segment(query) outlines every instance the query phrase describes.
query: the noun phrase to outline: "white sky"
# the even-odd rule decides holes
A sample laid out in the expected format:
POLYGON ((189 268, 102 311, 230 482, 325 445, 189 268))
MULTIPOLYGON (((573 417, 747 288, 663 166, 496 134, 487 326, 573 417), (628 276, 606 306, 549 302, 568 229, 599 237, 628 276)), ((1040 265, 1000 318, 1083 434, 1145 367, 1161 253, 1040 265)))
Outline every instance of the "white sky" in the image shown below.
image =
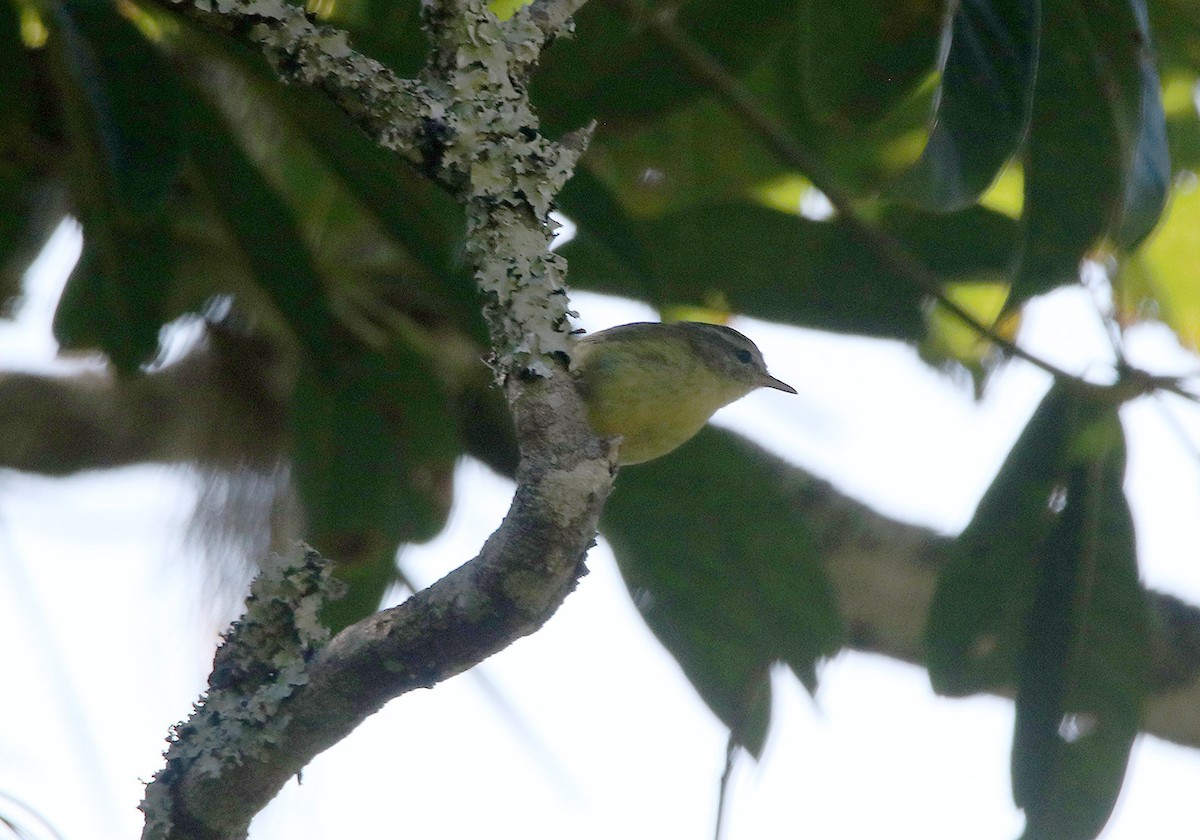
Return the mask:
MULTIPOLYGON (((545 629, 487 661, 483 669, 529 731, 521 732, 470 673, 392 702, 348 739, 317 759, 253 825, 254 839, 338 837, 493 838, 709 838, 726 735, 637 616, 604 544, 590 554, 590 573, 545 629)), ((5 688, 0 698, 0 816, 13 814, 4 794, 34 808, 66 838, 133 838, 139 833, 141 783, 158 768, 166 728, 186 714, 206 675, 216 631, 212 591, 184 537, 195 491, 178 471, 140 466, 59 481, 0 472, 0 627, 5 688)), ((815 705, 792 678, 777 674, 775 723, 763 762, 737 765, 727 820, 726 839, 916 837, 928 840, 1015 838, 1023 823, 1007 792, 1011 703, 987 697, 953 701, 934 698, 923 671, 877 657, 844 653, 826 667, 815 705)), ((959 530, 1046 384, 1043 376, 1017 364, 998 377, 980 404, 898 344, 848 339, 741 320, 735 324, 759 344, 775 374, 798 388, 801 397, 759 391, 717 417, 889 514, 950 531, 959 530)), ((1193 453, 1200 438, 1200 415, 1175 403, 1169 407, 1192 441, 1190 452, 1154 402, 1130 407, 1130 488, 1146 580, 1200 602, 1200 574, 1192 552, 1200 539, 1200 476, 1193 453)), ((1200 821, 1200 754, 1145 737, 1136 749, 1131 773, 1106 839, 1195 837, 1200 821)), ((403 561, 415 580, 427 582, 472 556, 506 510, 512 486, 473 462, 461 465, 450 526, 434 543, 406 550, 403 561)), ((1032 308, 1021 343, 1070 369, 1102 372, 1108 346, 1083 294, 1058 294, 1032 308)), ((18 325, 0 324, 0 365, 47 370, 55 349, 47 328, 56 287, 71 259, 70 234, 42 267, 41 281, 18 325)), ((1174 371, 1197 367, 1160 328, 1142 328, 1133 335, 1135 356, 1174 371)), ((588 330, 653 316, 649 310, 581 294, 572 298, 588 330)))

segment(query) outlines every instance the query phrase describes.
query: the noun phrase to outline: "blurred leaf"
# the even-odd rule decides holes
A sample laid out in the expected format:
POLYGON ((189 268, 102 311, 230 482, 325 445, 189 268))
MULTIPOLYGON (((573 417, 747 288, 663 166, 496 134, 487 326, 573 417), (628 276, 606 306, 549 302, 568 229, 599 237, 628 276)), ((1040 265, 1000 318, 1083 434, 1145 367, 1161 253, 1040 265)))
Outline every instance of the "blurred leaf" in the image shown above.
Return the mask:
POLYGON ((1200 297, 1197 293, 1196 268, 1200 245, 1200 194, 1194 174, 1181 177, 1164 221, 1134 256, 1121 262, 1116 288, 1121 310, 1119 315, 1125 323, 1136 321, 1148 313, 1160 319, 1172 329, 1184 345, 1194 349, 1200 349, 1200 297))
MULTIPOLYGON (((639 17, 629 17, 618 3, 589 3, 575 16, 576 34, 572 39, 559 39, 542 57, 540 70, 532 81, 531 94, 543 121, 553 131, 565 131, 585 125, 593 119, 611 123, 652 118, 705 94, 676 55, 662 44, 639 17)), ((744 0, 738 4, 721 0, 685 0, 682 4, 665 0, 645 0, 640 15, 671 14, 675 23, 728 72, 738 77, 750 69, 796 24, 800 0, 744 0)))
POLYGON ((1014 801, 1026 810, 1025 840, 1091 840, 1101 831, 1119 794, 1132 744, 1140 726, 1148 676, 1150 611, 1139 581, 1132 519, 1124 495, 1124 445, 1119 421, 1111 414, 1091 426, 1084 441, 1077 439, 1076 458, 1066 482, 1064 507, 1038 550, 1039 565, 1033 605, 1027 620, 1025 644, 1018 665, 1013 764, 1014 801))
POLYGON ((975 280, 992 283, 999 277, 1009 277, 1015 263, 1020 231, 1018 224, 1005 214, 978 206, 951 213, 934 213, 889 206, 882 215, 881 224, 900 240, 905 249, 938 275, 947 280, 975 280))
MULTIPOLYGON (((703 305, 716 294, 727 301, 731 310, 766 319, 822 329, 915 340, 925 335, 924 292, 877 261, 838 220, 818 222, 748 203, 697 208, 633 225, 654 268, 652 303, 661 308, 668 305, 703 305)), ((962 213, 932 217, 921 214, 887 213, 883 222, 908 248, 949 279, 995 279, 1011 264, 1015 224, 1000 214, 975 208, 962 213)), ((641 297, 645 293, 645 281, 583 226, 577 240, 564 247, 575 287, 641 297)))
POLYGON ((1139 108, 1131 118, 1134 124, 1128 131, 1134 139, 1121 214, 1110 236, 1118 247, 1127 251, 1137 246, 1156 226, 1166 205, 1172 173, 1160 79, 1156 67, 1144 0, 1127 0, 1137 24, 1134 40, 1137 47, 1136 70, 1141 89, 1129 93, 1129 99, 1139 102, 1139 108))
MULTIPOLYGON (((965 367, 970 373, 976 388, 976 395, 980 395, 987 372, 986 362, 994 351, 990 340, 943 307, 933 307, 929 315, 929 332, 919 348, 921 359, 937 365, 951 360, 965 367)), ((981 324, 993 324, 1006 338, 1015 339, 1019 319, 1014 315, 997 323, 1008 295, 1008 284, 1001 281, 949 284, 944 290, 946 297, 968 312, 981 324)))
POLYGON ((1036 411, 979 506, 942 573, 930 611, 927 645, 931 680, 938 693, 958 695, 1015 685, 1017 713, 1013 752, 1013 800, 1027 811, 1026 839, 1065 840, 1094 837, 1103 826, 1119 791, 1130 746, 1139 725, 1149 657, 1147 600, 1138 580, 1132 523, 1123 493, 1124 447, 1119 421, 1110 409, 1087 406, 1063 389, 1053 389, 1036 411))
POLYGON ((1112 234, 1121 247, 1129 248, 1151 229, 1163 205, 1169 171, 1157 77, 1150 58, 1142 0, 1100 0, 1083 4, 1076 0, 1044 0, 1041 56, 1027 156, 1024 258, 1013 289, 1012 306, 1077 278, 1079 260, 1104 236, 1112 234))
POLYGON ((1014 681, 1023 622, 1032 602, 1035 571, 1028 562, 1052 521, 1051 504, 1062 478, 1072 431, 1081 408, 1066 392, 1055 389, 1047 395, 1021 434, 978 507, 969 525, 958 538, 951 560, 942 571, 930 609, 928 629, 928 665, 933 686, 939 694, 959 696, 978 692, 1014 681))
POLYGON ((183 152, 182 95, 175 77, 144 37, 105 0, 61 0, 50 5, 53 53, 60 67, 57 80, 64 90, 76 143, 89 145, 95 157, 95 183, 110 191, 112 206, 121 213, 141 218, 159 211, 178 172, 183 152))
MULTIPOLYGON (((627 296, 653 300, 657 297, 651 258, 632 220, 606 186, 585 167, 580 167, 566 184, 558 197, 558 206, 577 226, 576 237, 593 240, 612 253, 612 260, 620 262, 621 268, 614 267, 607 285, 613 290, 627 287, 627 296), (630 279, 625 283, 618 280, 615 275, 627 271, 630 279)), ((601 259, 599 255, 587 259, 601 259)), ((572 246, 579 249, 579 242, 572 246)))
POLYGON ((612 545, 625 580, 647 623, 676 659, 705 701, 751 753, 759 756, 769 721, 768 667, 775 661, 786 662, 812 691, 817 661, 839 649, 842 628, 832 591, 805 523, 796 518, 787 467, 757 447, 733 435, 709 427, 673 455, 623 470, 603 515, 601 530, 612 545))
POLYGON ((294 478, 307 515, 308 541, 339 563, 338 575, 352 585, 349 595, 333 607, 336 622, 345 623, 376 609, 384 589, 395 577, 395 552, 402 542, 428 540, 442 528, 449 508, 451 473, 460 447, 444 393, 425 356, 398 344, 386 353, 339 354, 340 368, 330 377, 307 370, 300 378, 293 398, 294 478))
POLYGON ((1164 79, 1163 102, 1166 119, 1167 139, 1172 167, 1176 171, 1200 169, 1200 120, 1194 95, 1200 80, 1194 75, 1176 76, 1164 79))
POLYGON ((475 285, 461 252, 465 219, 462 209, 444 191, 403 163, 396 154, 379 148, 320 92, 282 85, 261 56, 196 29, 183 28, 171 44, 185 66, 202 68, 195 82, 207 101, 221 105, 220 124, 257 172, 263 184, 289 210, 296 235, 304 238, 312 268, 320 277, 327 300, 325 307, 347 323, 357 318, 387 317, 391 312, 419 325, 451 322, 484 343, 487 332, 479 312, 475 285))
POLYGON ((171 277, 170 243, 164 216, 164 202, 177 173, 182 147, 181 96, 174 79, 151 46, 135 28, 103 0, 74 0, 55 4, 47 20, 51 27, 50 54, 56 83, 60 89, 72 145, 72 183, 77 212, 84 228, 85 249, 67 284, 55 314, 54 333, 61 344, 72 349, 99 347, 121 371, 133 371, 157 352, 159 330, 165 320, 162 305, 171 277))
POLYGON ((794 101, 793 122, 803 136, 811 135, 813 127, 822 126, 839 133, 851 134, 877 121, 899 104, 934 69, 937 57, 938 36, 942 21, 942 3, 931 0, 913 0, 903 3, 887 3, 876 0, 803 0, 798 38, 784 55, 797 97, 794 101))
POLYGON ((930 137, 919 161, 888 189, 890 195, 929 210, 955 210, 969 206, 985 191, 1007 160, 1017 152, 1028 126, 1038 54, 1039 0, 962 0, 950 22, 949 41, 930 137))
POLYGON ((746 124, 716 100, 703 99, 634 126, 600 127, 585 159, 587 170, 596 176, 627 211, 638 218, 649 218, 699 205, 745 197, 756 185, 787 171, 783 163, 770 153, 746 124))
POLYGON ((486 341, 486 330, 477 306, 477 291, 469 268, 459 254, 466 222, 463 210, 453 199, 430 180, 417 174, 393 153, 380 149, 323 97, 312 91, 296 92, 274 83, 271 87, 275 101, 330 170, 394 240, 413 256, 423 270, 405 272, 404 285, 414 292, 429 296, 428 306, 459 323, 474 325, 477 338, 486 341))
POLYGON ((1160 62, 1166 76, 1168 72, 1187 71, 1194 75, 1200 72, 1200 6, 1192 0, 1147 0, 1150 21, 1154 27, 1156 44, 1160 62))
POLYGON ((428 50, 428 43, 420 24, 420 0, 308 0, 306 8, 320 20, 347 31, 353 48, 385 64, 400 76, 407 78, 415 77, 423 67, 428 50))
POLYGON ((311 362, 327 369, 332 362, 327 358, 333 336, 333 322, 326 302, 321 280, 310 258, 308 246, 295 224, 291 210, 270 187, 257 167, 247 157, 222 119, 200 96, 195 96, 189 111, 189 133, 193 150, 192 163, 206 185, 207 198, 218 208, 263 291, 291 328, 298 341, 311 355, 311 362))
POLYGON ((32 71, 29 66, 28 53, 22 41, 20 19, 15 4, 8 0, 0 4, 0 90, 5 92, 0 98, 0 138, 8 137, 14 140, 11 126, 27 120, 32 104, 32 71))
POLYGON ((133 372, 157 354, 159 332, 165 320, 161 304, 170 281, 171 259, 167 229, 161 223, 134 223, 114 218, 111 206, 99 208, 81 207, 80 214, 84 232, 84 249, 67 282, 54 315, 53 332, 56 339, 64 348, 72 350, 101 349, 120 372, 133 372))
MULTIPOLYGON (((732 310, 762 318, 816 328, 912 339, 923 334, 922 294, 907 283, 881 268, 837 221, 816 222, 749 204, 733 204, 686 211, 644 224, 643 240, 651 245, 651 255, 665 304, 703 304, 716 293, 726 298, 732 310)), ((575 265, 575 282, 585 288, 592 284, 584 266, 575 265)))
POLYGON ((36 234, 30 229, 36 226, 32 218, 37 190, 37 179, 19 167, 0 157, 0 207, 6 208, 0 214, 0 317, 8 316, 8 303, 21 292, 21 280, 33 251, 39 250, 35 244, 36 234))

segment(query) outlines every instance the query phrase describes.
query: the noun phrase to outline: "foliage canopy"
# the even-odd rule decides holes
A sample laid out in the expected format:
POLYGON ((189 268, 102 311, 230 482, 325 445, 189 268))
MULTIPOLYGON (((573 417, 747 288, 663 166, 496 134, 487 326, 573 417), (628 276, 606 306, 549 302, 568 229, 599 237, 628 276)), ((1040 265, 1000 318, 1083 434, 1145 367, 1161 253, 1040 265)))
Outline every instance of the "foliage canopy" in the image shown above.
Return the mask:
MULTIPOLYGON (((1200 69, 1200 12, 1186 0, 982 0, 883 2, 879 0, 592 0, 577 16, 576 37, 553 45, 533 82, 532 96, 545 129, 558 134, 598 120, 594 142, 559 204, 579 229, 565 249, 573 287, 637 297, 667 314, 691 307, 916 344, 932 364, 965 366, 982 383, 990 363, 983 340, 928 304, 937 295, 952 297, 982 324, 1009 336, 1027 300, 1078 280, 1081 260, 1099 259, 1112 280, 1113 324, 1122 328, 1153 311, 1192 349, 1200 342, 1200 295, 1195 290, 1200 204, 1192 170, 1200 161, 1200 124, 1192 96, 1200 69), (863 240, 863 223, 934 272, 934 289, 863 240), (842 190, 834 213, 813 213, 813 181, 842 190), (819 169, 802 168, 787 148, 803 148, 819 169)), ((285 85, 235 37, 210 33, 156 0, 0 0, 0 253, 5 295, 64 210, 83 222, 85 251, 58 305, 54 331, 65 348, 102 350, 125 378, 145 375, 165 324, 231 298, 240 317, 285 349, 299 373, 288 403, 291 463, 314 545, 340 560, 353 592, 330 620, 344 625, 376 607, 401 544, 431 538, 446 521, 455 458, 467 452, 511 473, 516 441, 482 364, 486 333, 462 252, 463 212, 430 182, 372 144, 319 93, 285 85)), ((1067 380, 1056 385, 1024 432, 946 566, 929 621, 929 662, 935 687, 949 694, 1015 686, 1014 796, 1028 816, 1027 837, 1095 837, 1117 794, 1147 686, 1148 617, 1122 485, 1124 444, 1115 405, 1067 380), (1060 737, 1065 720, 1087 721, 1083 738, 1060 737)), ((680 457, 623 474, 602 524, 647 620, 738 743, 759 754, 770 718, 768 667, 781 660, 812 688, 818 661, 841 646, 843 633, 819 547, 794 507, 786 466, 729 434, 708 430, 680 457)), ((427 50, 417 0, 312 0, 310 14, 350 33, 350 44, 405 76, 419 73, 427 50)))

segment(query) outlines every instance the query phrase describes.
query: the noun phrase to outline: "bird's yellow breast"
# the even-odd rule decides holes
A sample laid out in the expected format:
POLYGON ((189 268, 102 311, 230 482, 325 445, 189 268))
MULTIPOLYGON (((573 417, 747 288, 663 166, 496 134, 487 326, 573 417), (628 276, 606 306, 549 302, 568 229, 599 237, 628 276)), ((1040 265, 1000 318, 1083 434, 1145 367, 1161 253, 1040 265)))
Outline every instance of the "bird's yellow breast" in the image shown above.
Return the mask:
POLYGON ((716 410, 746 394, 752 387, 717 375, 695 358, 684 343, 668 340, 652 342, 581 342, 572 356, 580 394, 584 397, 590 423, 597 434, 623 437, 618 460, 623 464, 634 464, 664 455, 688 440, 698 432, 716 410))

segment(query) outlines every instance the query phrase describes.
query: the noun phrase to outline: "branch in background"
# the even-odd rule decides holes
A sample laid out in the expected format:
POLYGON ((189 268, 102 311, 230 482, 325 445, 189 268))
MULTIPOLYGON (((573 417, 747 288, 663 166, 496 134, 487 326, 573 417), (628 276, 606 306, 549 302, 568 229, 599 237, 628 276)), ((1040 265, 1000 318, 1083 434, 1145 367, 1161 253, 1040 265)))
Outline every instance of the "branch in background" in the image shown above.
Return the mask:
POLYGON ((908 280, 979 335, 989 340, 1006 354, 1022 359, 1081 392, 1108 402, 1122 403, 1157 390, 1166 390, 1193 401, 1200 399, 1183 388, 1176 378, 1156 376, 1125 367, 1119 380, 1114 386, 1098 386, 1064 370, 1030 352, 978 319, 945 294, 940 278, 887 233, 863 221, 856 213, 852 196, 843 190, 817 157, 809 152, 784 125, 765 110, 752 93, 676 23, 674 8, 668 6, 649 14, 636 0, 607 0, 630 20, 649 29, 680 61, 693 78, 709 90, 742 119, 772 153, 785 163, 803 173, 828 199, 839 215, 871 253, 894 273, 908 280))
MULTIPOLYGON (((845 496, 828 484, 798 470, 797 512, 812 530, 848 626, 850 647, 881 654, 923 666, 925 661, 925 624, 940 569, 949 556, 954 539, 917 526, 890 519, 845 496)), ((1200 748, 1200 609, 1170 595, 1150 591, 1149 597, 1161 631, 1153 641, 1154 654, 1143 731, 1173 742, 1200 748)), ((1013 687, 995 686, 994 692, 1011 698, 1013 687)))
MULTIPOLYGON (((936 576, 949 551, 953 538, 881 515, 800 468, 788 466, 797 491, 796 510, 816 536, 847 624, 852 648, 877 653, 923 666, 924 621, 936 584, 936 576)), ((1152 692, 1144 731, 1177 743, 1200 748, 1200 609, 1168 594, 1151 593, 1162 631, 1155 643, 1152 692)), ((109 408, 97 408, 90 374, 73 377, 51 378, 21 375, 20 391, 35 401, 24 403, 25 415, 54 416, 67 429, 94 422, 96 412, 107 417, 109 408)), ((168 436, 177 440, 176 457, 185 462, 205 461, 213 457, 210 448, 188 453, 183 446, 206 446, 204 436, 183 430, 168 436)), ((42 452, 50 464, 73 465, 67 472, 97 465, 97 455, 75 446, 66 452, 42 452)), ((492 426, 479 429, 471 455, 494 459, 494 447, 512 431, 492 426)), ((231 436, 225 439, 227 463, 241 463, 263 454, 255 447, 238 452, 236 446, 257 447, 260 443, 251 436, 231 436)), ((169 390, 162 390, 162 400, 172 404, 198 388, 211 395, 216 387, 185 377, 172 378, 182 393, 177 397, 169 390)), ((25 422, 5 422, 0 414, 0 465, 11 467, 3 446, 11 448, 25 422)), ((82 438, 106 449, 105 434, 87 434, 82 438)), ((2 395, 11 379, 0 379, 0 405, 10 404, 2 395)), ((135 453, 129 463, 151 460, 142 453, 135 453)), ((167 368, 150 376, 162 376, 172 369, 167 368)), ((190 418, 205 426, 200 414, 190 418)), ((230 416, 241 408, 227 406, 230 416)), ((512 465, 502 471, 512 476, 512 465)))
POLYGON ((67 376, 45 376, 23 373, 0 373, 0 467, 51 476, 151 462, 239 469, 275 470, 285 449, 287 399, 293 383, 292 359, 269 339, 209 322, 204 338, 179 361, 138 377, 119 377, 107 369, 67 376))

